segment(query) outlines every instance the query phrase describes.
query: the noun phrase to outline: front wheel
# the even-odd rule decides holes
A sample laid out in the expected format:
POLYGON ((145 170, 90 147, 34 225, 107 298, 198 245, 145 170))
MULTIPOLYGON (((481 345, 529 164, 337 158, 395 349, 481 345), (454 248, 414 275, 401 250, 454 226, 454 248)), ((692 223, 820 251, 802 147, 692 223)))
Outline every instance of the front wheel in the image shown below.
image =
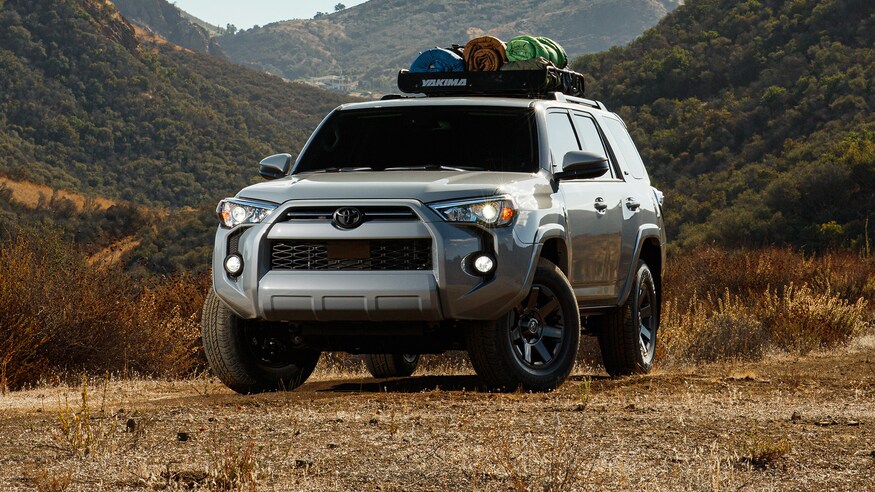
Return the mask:
POLYGON ((578 350, 580 334, 580 321, 578 305, 568 280, 560 269, 546 259, 538 263, 532 287, 521 303, 496 321, 474 324, 466 332, 466 343, 473 368, 491 390, 512 391, 520 387, 528 391, 548 391, 557 388, 567 377, 573 368, 578 350))
POLYGON ((627 301, 616 313, 605 316, 603 325, 598 335, 603 360, 606 371, 612 376, 647 373, 651 370, 654 359, 659 321, 659 304, 655 281, 647 264, 639 259, 631 292, 627 301))
POLYGON ((223 383, 236 392, 243 394, 291 390, 301 385, 315 369, 320 353, 314 350, 301 347, 287 327, 280 325, 270 325, 256 321, 242 320, 226 307, 212 289, 207 295, 202 316, 202 335, 204 350, 211 368, 223 383))

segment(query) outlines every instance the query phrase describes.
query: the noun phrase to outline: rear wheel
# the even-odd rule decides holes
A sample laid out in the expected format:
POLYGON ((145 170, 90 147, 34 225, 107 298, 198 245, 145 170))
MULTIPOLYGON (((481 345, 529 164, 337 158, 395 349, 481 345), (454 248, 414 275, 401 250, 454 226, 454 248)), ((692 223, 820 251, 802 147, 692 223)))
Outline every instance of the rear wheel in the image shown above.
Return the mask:
POLYGON ((627 301, 620 310, 613 314, 605 316, 598 336, 604 364, 606 371, 612 376, 647 373, 651 370, 654 359, 659 321, 659 306, 655 280, 647 264, 639 260, 631 292, 627 301))
POLYGON ((420 354, 366 354, 364 357, 365 364, 367 369, 372 376, 376 378, 401 377, 407 377, 413 374, 417 367, 420 359, 420 354))
POLYGON ((272 391, 291 390, 301 385, 315 369, 320 352, 302 347, 290 329, 282 325, 275 325, 241 319, 228 309, 211 289, 207 296, 202 317, 202 335, 205 354, 213 371, 221 381, 234 391, 244 394, 272 391))
POLYGON ((472 364, 478 374, 490 389, 512 391, 520 387, 530 391, 548 391, 556 388, 568 377, 574 365, 578 349, 580 333, 580 321, 577 303, 570 285, 562 271, 549 261, 541 260, 537 268, 532 286, 521 303, 496 321, 475 324, 466 331, 466 342, 472 364))

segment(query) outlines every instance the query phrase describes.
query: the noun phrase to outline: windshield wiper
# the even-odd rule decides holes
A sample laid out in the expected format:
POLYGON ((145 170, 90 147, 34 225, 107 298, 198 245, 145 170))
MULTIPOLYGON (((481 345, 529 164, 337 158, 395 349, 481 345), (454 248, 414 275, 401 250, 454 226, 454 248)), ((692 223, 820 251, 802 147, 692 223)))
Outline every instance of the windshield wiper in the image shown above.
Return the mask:
POLYGON ((370 167, 330 167, 321 169, 308 171, 314 173, 324 173, 347 172, 372 171, 374 170, 370 167))
POLYGON ((454 167, 456 166, 433 165, 425 165, 421 166, 415 166, 393 167, 384 169, 387 171, 395 171, 418 170, 432 170, 455 171, 459 172, 468 171, 483 171, 484 168, 472 166, 462 166, 454 167))

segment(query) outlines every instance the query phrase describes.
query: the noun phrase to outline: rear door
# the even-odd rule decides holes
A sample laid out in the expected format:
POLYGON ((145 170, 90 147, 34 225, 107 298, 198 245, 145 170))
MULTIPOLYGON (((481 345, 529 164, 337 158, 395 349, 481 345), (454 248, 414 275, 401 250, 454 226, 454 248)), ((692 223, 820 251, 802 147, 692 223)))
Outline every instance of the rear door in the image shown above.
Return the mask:
MULTIPOLYGON (((621 232, 623 217, 620 201, 622 193, 622 180, 617 179, 617 174, 612 162, 611 171, 603 177, 592 179, 568 179, 560 181, 559 189, 565 202, 570 246, 570 258, 569 279, 580 303, 597 304, 616 297, 616 271, 620 260, 621 232)), ((584 113, 572 112, 562 109, 551 109, 547 115, 547 130, 555 172, 561 171, 562 161, 566 152, 573 150, 583 150, 607 155, 601 134, 594 120, 584 113)))
POLYGON ((612 149, 626 182, 621 195, 623 220, 621 253, 618 266, 617 289, 621 290, 631 269, 640 230, 644 223, 656 223, 655 207, 649 178, 641 158, 623 121, 612 115, 600 115, 599 120, 607 141, 612 149))

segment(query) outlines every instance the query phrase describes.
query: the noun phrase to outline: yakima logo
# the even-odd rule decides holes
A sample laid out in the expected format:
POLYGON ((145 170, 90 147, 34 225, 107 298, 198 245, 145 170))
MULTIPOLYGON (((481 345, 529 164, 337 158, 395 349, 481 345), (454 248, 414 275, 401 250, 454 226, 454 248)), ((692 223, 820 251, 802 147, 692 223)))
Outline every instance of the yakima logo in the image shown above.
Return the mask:
POLYGON ((467 79, 463 78, 457 79, 437 79, 423 80, 422 87, 462 87, 467 86, 467 79))

